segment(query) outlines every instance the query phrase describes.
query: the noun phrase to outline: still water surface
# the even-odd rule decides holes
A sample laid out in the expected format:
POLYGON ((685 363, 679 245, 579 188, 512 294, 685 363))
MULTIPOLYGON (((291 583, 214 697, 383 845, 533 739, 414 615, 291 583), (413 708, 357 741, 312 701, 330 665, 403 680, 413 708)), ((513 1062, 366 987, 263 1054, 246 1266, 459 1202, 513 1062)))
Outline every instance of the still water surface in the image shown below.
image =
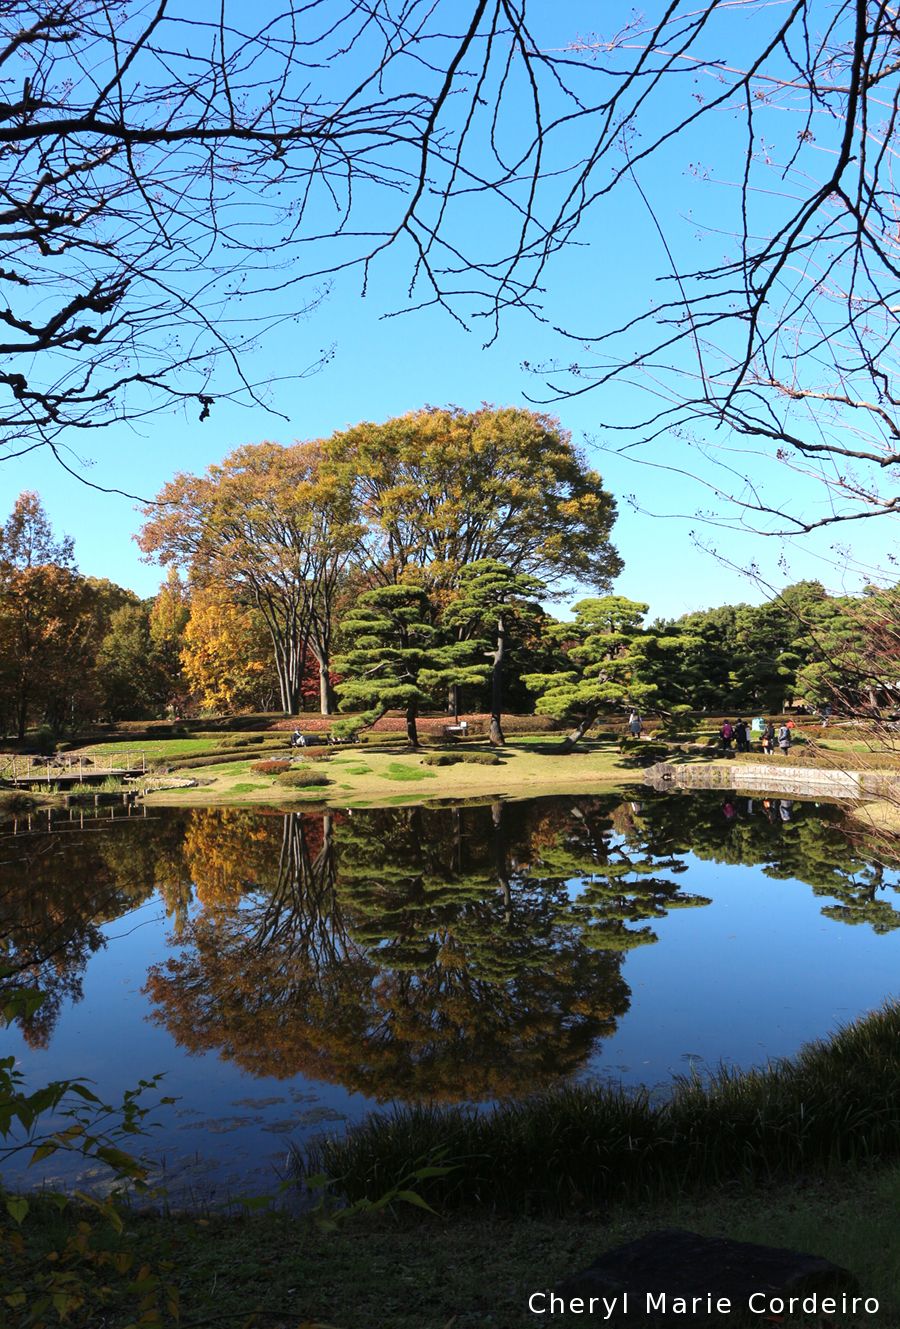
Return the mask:
MULTIPOLYGON (((666 1089, 675 1075, 725 1062, 744 1067, 782 1056, 900 992, 900 872, 879 843, 848 834, 838 809, 807 803, 700 795, 662 796, 641 790, 468 807, 284 813, 220 809, 158 810, 112 821, 41 817, 0 824, 0 962, 48 995, 35 1017, 0 1036, 0 1055, 15 1053, 32 1086, 57 1077, 88 1076, 107 1099, 159 1071, 177 1104, 159 1111, 150 1147, 175 1194, 204 1200, 270 1186, 288 1145, 359 1119, 371 1106, 395 1101, 484 1102, 532 1092, 570 1078, 604 1077, 666 1089)), ((75 1180, 64 1164, 54 1180, 75 1180)))

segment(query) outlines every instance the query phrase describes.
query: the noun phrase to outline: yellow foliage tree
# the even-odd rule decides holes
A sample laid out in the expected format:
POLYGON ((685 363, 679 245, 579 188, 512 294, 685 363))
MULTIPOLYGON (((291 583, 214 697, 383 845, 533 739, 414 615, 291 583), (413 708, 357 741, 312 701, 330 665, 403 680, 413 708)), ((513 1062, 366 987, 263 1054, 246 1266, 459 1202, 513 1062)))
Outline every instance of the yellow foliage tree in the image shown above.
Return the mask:
POLYGON ((181 658, 184 674, 201 707, 212 711, 263 710, 271 707, 277 694, 277 681, 273 667, 271 645, 260 615, 253 609, 235 602, 230 593, 213 585, 198 590, 192 595, 190 615, 185 628, 181 658))

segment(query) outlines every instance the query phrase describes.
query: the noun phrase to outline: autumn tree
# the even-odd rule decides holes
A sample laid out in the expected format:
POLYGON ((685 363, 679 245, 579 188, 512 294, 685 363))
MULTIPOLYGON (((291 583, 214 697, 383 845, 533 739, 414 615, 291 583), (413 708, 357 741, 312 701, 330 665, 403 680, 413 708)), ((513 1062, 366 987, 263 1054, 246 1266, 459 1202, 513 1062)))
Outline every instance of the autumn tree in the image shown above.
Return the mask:
MULTIPOLYGON (((192 598, 189 617, 184 631, 181 661, 186 682, 203 709, 214 712, 235 712, 243 709, 260 710, 270 709, 277 695, 278 685, 271 649, 271 640, 261 614, 253 607, 235 602, 227 591, 213 585, 196 591, 192 598)), ((318 676, 313 685, 318 693, 318 676)))
POLYGON ((60 728, 64 722, 69 683, 87 663, 91 630, 88 593, 75 568, 73 543, 69 537, 57 539, 36 493, 25 492, 19 496, 8 519, 0 529, 0 640, 4 648, 1 669, 6 711, 18 736, 22 738, 34 710, 60 728))
POLYGON ((330 438, 325 446, 328 463, 351 488, 362 525, 358 557, 372 576, 391 584, 410 571, 433 593, 456 589, 462 568, 487 558, 498 561, 515 573, 528 574, 556 587, 568 580, 603 591, 623 566, 609 539, 617 510, 613 499, 555 418, 524 409, 484 407, 474 413, 455 408, 417 410, 379 425, 365 422, 330 438))
POLYGON ((421 587, 403 583, 375 587, 360 595, 341 620, 341 632, 345 645, 334 665, 342 677, 340 690, 342 710, 364 710, 363 723, 372 724, 390 709, 401 709, 405 713, 408 742, 413 749, 418 748, 417 713, 434 697, 437 690, 452 685, 483 683, 488 668, 473 661, 473 645, 467 641, 442 641, 427 594, 421 587))
POLYGON ((336 607, 347 575, 352 550, 358 538, 350 494, 340 478, 323 467, 320 445, 308 443, 285 447, 264 443, 239 448, 202 477, 179 475, 162 489, 139 536, 142 550, 162 563, 187 569, 193 586, 215 586, 259 613, 270 637, 282 708, 289 715, 298 711, 307 659, 311 652, 319 665, 321 712, 331 712, 330 666, 336 607))
POLYGON ((175 714, 183 713, 189 690, 184 678, 181 656, 186 628, 190 613, 190 594, 175 568, 170 567, 165 581, 159 589, 150 609, 149 623, 151 639, 160 670, 166 681, 166 706, 175 714))

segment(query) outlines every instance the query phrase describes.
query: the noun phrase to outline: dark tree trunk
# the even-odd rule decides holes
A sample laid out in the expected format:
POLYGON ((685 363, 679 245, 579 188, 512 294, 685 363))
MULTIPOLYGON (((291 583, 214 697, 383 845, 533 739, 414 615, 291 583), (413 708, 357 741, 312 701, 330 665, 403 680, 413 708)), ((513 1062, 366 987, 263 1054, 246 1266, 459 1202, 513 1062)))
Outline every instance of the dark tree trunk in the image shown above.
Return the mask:
POLYGON ((491 713, 489 739, 491 746, 505 746, 505 739, 501 724, 503 705, 503 662, 506 646, 506 633, 504 617, 500 615, 497 624, 497 642, 493 657, 491 680, 491 713))
POLYGON ((447 713, 454 715, 454 720, 458 720, 460 700, 460 689, 458 684, 452 684, 449 689, 448 693, 447 708, 447 713))
POLYGON ((507 864, 506 845, 506 839, 503 826, 503 805, 498 799, 491 803, 495 865, 495 871, 502 895, 504 910, 504 919, 508 928, 511 924, 512 920, 512 901, 507 864))
POLYGON ((561 750, 565 752, 569 752, 573 750, 578 741, 580 740, 595 721, 597 717, 597 712, 590 712, 576 728, 568 734, 561 745, 561 750))
POLYGON ((406 722, 407 736, 410 747, 414 750, 418 750, 419 744, 416 721, 417 715, 417 703, 413 701, 408 704, 406 715, 406 722))

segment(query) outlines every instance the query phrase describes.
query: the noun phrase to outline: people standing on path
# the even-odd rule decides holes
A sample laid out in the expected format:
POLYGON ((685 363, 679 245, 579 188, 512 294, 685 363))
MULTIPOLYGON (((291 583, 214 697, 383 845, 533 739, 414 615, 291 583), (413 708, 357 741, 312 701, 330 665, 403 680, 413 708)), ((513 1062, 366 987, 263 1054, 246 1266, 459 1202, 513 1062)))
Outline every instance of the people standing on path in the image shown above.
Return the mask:
POLYGON ((776 733, 775 728, 771 721, 766 721, 763 728, 761 741, 761 745, 763 753, 768 756, 773 754, 775 746, 776 733))
POLYGON ((750 747, 746 722, 742 718, 738 718, 733 727, 733 732, 736 743, 737 752, 741 753, 750 751, 750 747))
POLYGON ((778 745, 783 755, 788 755, 791 745, 791 730, 788 725, 783 723, 779 728, 778 733, 778 745))
POLYGON ((726 752, 731 750, 731 744, 734 734, 734 730, 731 722, 726 720, 721 724, 720 733, 723 748, 726 752))
POLYGON ((643 726, 641 717, 638 711, 632 707, 628 721, 628 728, 633 738, 640 738, 642 733, 643 726))

